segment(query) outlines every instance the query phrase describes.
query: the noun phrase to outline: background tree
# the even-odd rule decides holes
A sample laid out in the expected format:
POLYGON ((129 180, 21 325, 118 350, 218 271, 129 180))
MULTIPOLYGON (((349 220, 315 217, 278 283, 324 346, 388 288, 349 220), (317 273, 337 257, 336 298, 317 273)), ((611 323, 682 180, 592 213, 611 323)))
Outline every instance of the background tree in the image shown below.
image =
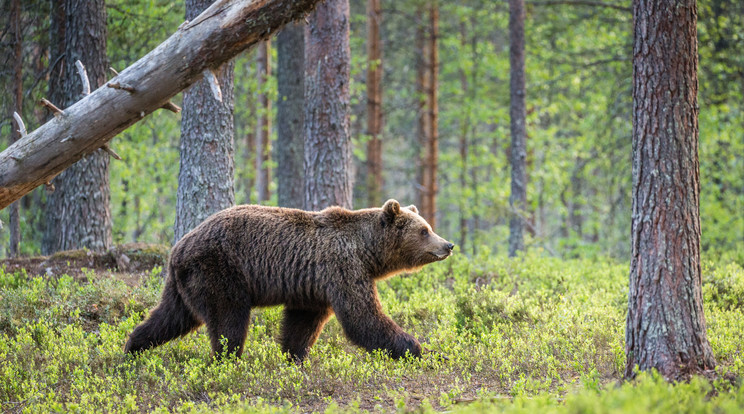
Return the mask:
POLYGON ((305 174, 305 208, 309 210, 317 210, 334 205, 352 208, 353 175, 351 169, 352 154, 351 147, 349 101, 350 56, 349 35, 349 7, 348 0, 331 0, 320 4, 311 15, 305 33, 305 114, 304 118, 305 130, 304 164, 305 174))
MULTIPOLYGON (((8 25, 11 38, 12 38, 14 63, 13 68, 12 83, 8 84, 13 87, 9 94, 13 97, 13 103, 9 107, 9 118, 13 117, 13 113, 22 114, 23 94, 22 52, 23 42, 21 7, 20 0, 12 0, 8 25)), ((14 257, 18 256, 20 249, 20 241, 21 237, 20 228, 20 209, 21 201, 16 201, 9 208, 9 217, 10 237, 7 253, 9 257, 14 257)), ((11 140, 14 142, 20 138, 20 126, 16 124, 12 129, 11 140)))
MULTIPOLYGON (((197 82, 184 92, 181 128, 180 163, 174 232, 174 243, 210 215, 234 204, 235 200, 233 185, 234 168, 233 161, 234 130, 233 117, 233 78, 234 62, 230 61, 215 72, 221 91, 221 102, 216 99, 207 81, 203 79, 197 82)), ((191 21, 213 2, 207 0, 186 0, 186 19, 191 21)))
POLYGON ((526 211, 526 188, 527 184, 526 165, 527 152, 526 147, 525 60, 525 42, 524 27, 525 19, 524 0, 509 0, 509 44, 510 66, 510 108, 511 142, 510 162, 511 166, 511 194, 509 200, 509 205, 512 210, 510 215, 509 256, 515 256, 517 252, 524 250, 524 219, 526 211))
POLYGON ((692 374, 710 373, 716 366, 707 336, 702 303, 702 286, 700 260, 700 243, 698 133, 698 89, 697 8, 695 0, 636 0, 633 4, 634 23, 633 96, 633 156, 632 240, 629 299, 626 333, 626 377, 634 377, 636 367, 642 370, 657 369, 665 378, 676 380, 688 378, 692 374))
POLYGON ((258 45, 256 56, 256 74, 258 82, 257 87, 259 92, 258 99, 257 124, 256 141, 255 146, 256 172, 257 202, 262 203, 270 199, 270 171, 269 162, 271 150, 270 146, 271 124, 271 102, 268 91, 268 80, 271 75, 271 41, 267 40, 258 45))
POLYGON ((276 42, 277 54, 277 69, 276 74, 278 91, 277 114, 277 143, 276 147, 277 167, 276 173, 277 181, 277 198, 279 206, 302 208, 304 204, 304 98, 304 35, 305 27, 300 23, 293 23, 286 26, 277 36, 276 42))
POLYGON ((382 128, 382 77, 383 73, 380 28, 382 16, 380 0, 367 0, 367 76, 366 80, 367 96, 367 132, 369 139, 367 146, 367 206, 381 206, 383 181, 382 170, 382 141, 380 135, 382 128))
MULTIPOLYGON (((55 190, 48 195, 45 213, 46 225, 41 251, 44 255, 58 251, 85 247, 95 251, 107 250, 112 245, 112 223, 110 210, 109 167, 109 156, 106 152, 99 150, 84 158, 67 169, 52 181, 55 190)), ((74 64, 79 59, 86 68, 91 91, 105 83, 108 64, 106 53, 106 9, 104 0, 95 0, 85 3, 73 0, 53 0, 52 5, 51 42, 49 92, 49 100, 60 108, 66 108, 80 99, 83 90, 82 81, 74 64)))

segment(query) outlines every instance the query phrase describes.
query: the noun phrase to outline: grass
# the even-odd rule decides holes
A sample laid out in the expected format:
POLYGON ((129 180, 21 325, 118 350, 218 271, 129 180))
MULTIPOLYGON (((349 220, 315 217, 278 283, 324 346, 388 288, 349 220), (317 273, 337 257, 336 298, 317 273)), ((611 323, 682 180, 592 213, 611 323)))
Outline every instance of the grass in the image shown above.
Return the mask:
MULTIPOLYGON (((124 278, 105 272, 84 271, 83 279, 62 275, 29 278, 23 271, 0 271, 0 403, 4 412, 204 412, 216 410, 229 412, 450 411, 479 412, 498 410, 508 412, 736 412, 744 409, 744 387, 723 382, 712 384, 699 378, 685 384, 670 385, 653 375, 642 375, 633 383, 619 383, 624 365, 624 329, 627 300, 627 265, 600 260, 560 260, 533 255, 517 260, 485 256, 469 260, 457 256, 412 275, 393 278, 378 285, 386 312, 404 328, 421 340, 428 352, 423 359, 394 360, 357 349, 345 339, 338 323, 333 318, 302 366, 287 363, 275 340, 279 331, 281 308, 269 308, 254 312, 243 358, 214 362, 204 329, 133 358, 123 356, 122 348, 128 334, 157 302, 162 286, 159 268, 124 278)), ((705 307, 710 341, 719 363, 718 373, 741 377, 744 373, 741 335, 744 330, 744 271, 736 264, 706 264, 703 270, 705 307)))

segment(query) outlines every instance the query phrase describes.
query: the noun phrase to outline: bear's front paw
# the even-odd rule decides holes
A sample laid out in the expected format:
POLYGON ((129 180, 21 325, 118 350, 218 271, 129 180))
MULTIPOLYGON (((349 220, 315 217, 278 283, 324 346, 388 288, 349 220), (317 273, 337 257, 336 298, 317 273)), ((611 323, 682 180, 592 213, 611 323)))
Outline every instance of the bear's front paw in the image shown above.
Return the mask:
POLYGON ((411 356, 417 357, 421 357, 422 348, 418 340, 411 335, 405 332, 401 332, 396 336, 394 345, 392 351, 392 357, 397 359, 402 357, 406 355, 406 352, 410 353, 411 356))

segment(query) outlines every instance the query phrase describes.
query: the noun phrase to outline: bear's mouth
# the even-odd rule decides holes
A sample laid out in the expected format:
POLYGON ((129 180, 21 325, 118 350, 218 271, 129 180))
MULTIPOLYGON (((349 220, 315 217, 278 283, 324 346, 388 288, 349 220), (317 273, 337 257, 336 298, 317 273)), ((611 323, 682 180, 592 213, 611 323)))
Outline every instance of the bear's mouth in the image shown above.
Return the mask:
POLYGON ((429 254, 433 256, 438 260, 443 260, 450 256, 452 252, 450 252, 452 251, 441 254, 440 254, 433 252, 429 252, 429 254))

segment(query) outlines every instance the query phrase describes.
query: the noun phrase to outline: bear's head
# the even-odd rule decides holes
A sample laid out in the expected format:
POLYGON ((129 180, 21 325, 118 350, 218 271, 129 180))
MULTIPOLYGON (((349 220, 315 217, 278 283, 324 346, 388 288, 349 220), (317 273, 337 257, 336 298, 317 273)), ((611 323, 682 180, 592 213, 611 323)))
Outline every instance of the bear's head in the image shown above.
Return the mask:
POLYGON ((383 248, 387 270, 391 272, 410 271, 416 270, 427 264, 445 259, 451 255, 454 244, 444 239, 433 232, 430 225, 419 215, 416 206, 401 207, 398 201, 391 199, 384 203, 380 213, 380 221, 383 233, 383 248))

